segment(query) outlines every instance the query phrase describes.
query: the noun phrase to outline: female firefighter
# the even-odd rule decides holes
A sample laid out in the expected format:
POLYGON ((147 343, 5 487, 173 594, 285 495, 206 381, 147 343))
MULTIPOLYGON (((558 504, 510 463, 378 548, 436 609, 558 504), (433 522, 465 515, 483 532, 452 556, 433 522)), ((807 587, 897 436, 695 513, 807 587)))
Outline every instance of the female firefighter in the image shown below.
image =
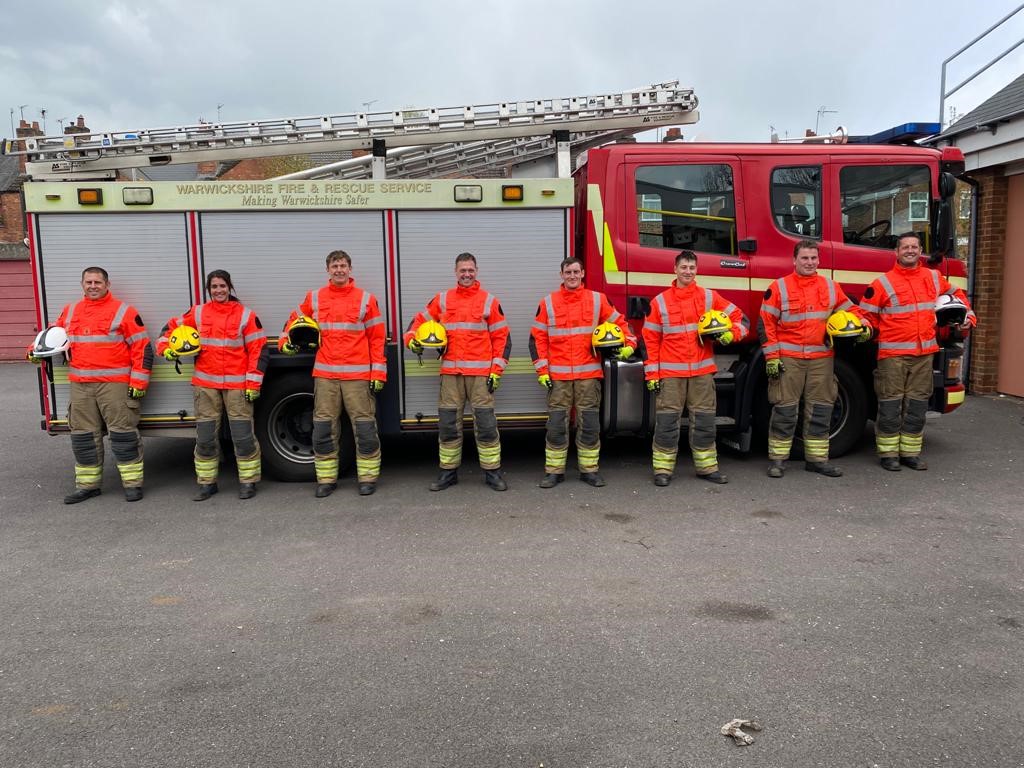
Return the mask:
POLYGON ((253 404, 258 397, 269 357, 261 322, 255 312, 241 304, 235 295, 230 273, 215 269, 207 275, 206 291, 212 300, 192 307, 181 316, 172 318, 163 327, 156 351, 169 361, 177 363, 182 357, 194 357, 193 387, 197 438, 194 455, 194 464, 199 488, 192 500, 205 501, 218 491, 217 480, 220 457, 219 436, 222 412, 226 410, 237 463, 240 500, 254 496, 261 474, 261 455, 253 424, 253 404))

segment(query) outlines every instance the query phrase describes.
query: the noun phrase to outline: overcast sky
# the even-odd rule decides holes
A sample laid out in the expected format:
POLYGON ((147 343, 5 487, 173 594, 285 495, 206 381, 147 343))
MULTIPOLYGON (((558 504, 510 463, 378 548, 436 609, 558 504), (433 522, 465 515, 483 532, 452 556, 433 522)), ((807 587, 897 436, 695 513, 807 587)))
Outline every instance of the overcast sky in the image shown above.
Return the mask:
MULTIPOLYGON (((58 121, 82 114, 91 130, 124 131, 216 120, 230 121, 331 114, 370 110, 440 107, 612 92, 672 79, 694 88, 700 102, 701 122, 684 130, 689 139, 767 141, 772 125, 780 135, 798 136, 818 122, 822 134, 842 124, 853 133, 872 133, 903 122, 938 120, 941 62, 1019 5, 1018 0, 904 2, 900 0, 733 2, 582 0, 375 1, 203 2, 181 0, 50 2, 5 6, 0 37, 0 135, 10 134, 10 115, 38 121, 44 108, 47 134, 61 133, 58 121)), ((949 88, 1024 37, 1023 10, 982 43, 949 66, 949 88)), ((948 101, 962 115, 1024 71, 1024 45, 948 101)))

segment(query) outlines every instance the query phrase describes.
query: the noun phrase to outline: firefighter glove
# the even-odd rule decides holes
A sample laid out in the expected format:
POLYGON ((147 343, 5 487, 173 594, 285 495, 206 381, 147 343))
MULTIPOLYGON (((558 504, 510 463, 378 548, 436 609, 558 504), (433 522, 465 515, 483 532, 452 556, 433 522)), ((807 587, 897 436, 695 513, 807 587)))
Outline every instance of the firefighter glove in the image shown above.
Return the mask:
POLYGON ((781 359, 776 358, 774 359, 770 359, 766 361, 766 371, 768 378, 777 379, 785 369, 781 359))
POLYGON ((859 335, 855 337, 855 343, 862 343, 870 341, 872 337, 873 333, 871 326, 865 326, 859 335))
POLYGON ((418 355, 422 353, 423 347, 421 343, 414 337, 410 339, 408 345, 409 350, 418 355))
POLYGON ((246 401, 250 403, 255 402, 259 398, 260 394, 260 389, 246 389, 244 395, 246 401))
POLYGON ((146 396, 146 391, 147 390, 133 387, 128 387, 128 395, 130 399, 137 400, 141 399, 146 396))
POLYGON ((382 391, 384 387, 385 382, 381 380, 375 380, 370 380, 369 385, 370 392, 375 395, 382 391))
POLYGON ((719 335, 717 340, 720 344, 724 345, 728 345, 732 343, 735 339, 734 334, 730 331, 726 331, 719 335))
POLYGON ((488 376, 487 381, 487 386, 488 392, 492 393, 498 390, 500 386, 501 375, 493 373, 488 376))
POLYGON ((169 362, 175 362, 179 356, 171 349, 169 348, 164 351, 162 356, 169 362))
POLYGON ((624 345, 618 350, 617 356, 620 361, 625 361, 629 359, 634 353, 634 348, 628 345, 624 345))
POLYGON ((290 356, 297 354, 299 350, 297 346, 289 342, 285 342, 285 343, 281 345, 280 350, 283 353, 290 356))
POLYGON ((538 383, 543 387, 549 390, 553 389, 553 382, 548 374, 542 374, 538 376, 538 383))
POLYGON ((659 379, 651 379, 646 381, 646 385, 647 389, 651 392, 656 393, 660 392, 661 386, 659 379))
POLYGON ((33 364, 38 364, 43 362, 43 359, 37 357, 29 351, 26 356, 27 361, 33 364))

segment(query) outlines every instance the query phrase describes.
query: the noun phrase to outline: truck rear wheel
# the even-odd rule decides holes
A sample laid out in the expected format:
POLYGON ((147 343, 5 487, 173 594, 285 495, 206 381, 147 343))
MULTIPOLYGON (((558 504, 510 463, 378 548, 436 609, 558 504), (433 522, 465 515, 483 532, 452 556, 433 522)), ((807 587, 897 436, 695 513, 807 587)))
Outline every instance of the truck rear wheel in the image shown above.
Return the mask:
MULTIPOLYGON (((276 479, 288 482, 312 482, 315 478, 312 440, 313 418, 313 377, 305 371, 296 371, 271 377, 264 387, 255 415, 255 430, 261 446, 264 469, 276 479)), ((341 421, 339 472, 343 473, 352 466, 354 458, 354 439, 348 418, 343 414, 341 421)))

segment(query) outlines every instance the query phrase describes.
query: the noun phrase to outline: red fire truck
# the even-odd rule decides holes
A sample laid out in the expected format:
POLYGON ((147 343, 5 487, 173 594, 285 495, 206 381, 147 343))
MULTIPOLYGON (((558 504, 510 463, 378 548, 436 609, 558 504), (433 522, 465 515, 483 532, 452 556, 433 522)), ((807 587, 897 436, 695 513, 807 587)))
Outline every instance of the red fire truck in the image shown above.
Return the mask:
MULTIPOLYGON (((762 293, 772 280, 792 270, 792 245, 802 238, 818 241, 822 272, 835 278, 853 298, 892 264, 896 233, 918 231, 937 268, 957 285, 966 286, 964 263, 952 258, 954 188, 965 167, 960 150, 874 144, 785 144, 605 143, 648 128, 695 122, 697 102, 693 92, 671 83, 621 94, 440 110, 350 115, 27 140, 6 148, 27 154, 31 180, 24 189, 40 328, 53 321, 64 304, 80 297, 80 270, 95 263, 110 271, 114 294, 138 307, 154 336, 165 320, 204 298, 203 277, 211 269, 228 269, 241 299, 259 313, 272 340, 307 289, 324 283, 323 258, 338 247, 352 254, 355 281, 378 296, 387 324, 388 383, 377 408, 382 434, 436 429, 437 360, 420 361, 401 346, 402 330, 433 293, 453 285, 454 255, 467 250, 478 256, 482 284, 500 298, 511 328, 513 355, 496 402, 502 428, 543 426, 546 407, 526 347, 538 299, 557 287, 559 262, 570 253, 584 258, 587 286, 605 291, 638 331, 652 298, 672 281, 674 255, 685 247, 699 254, 699 283, 724 293, 755 322, 762 293), (267 181, 149 181, 144 169, 159 165, 359 147, 373 150, 372 156, 267 181), (520 166, 546 154, 556 157, 558 171, 543 178, 438 179, 474 159, 520 166), (103 181, 134 168, 143 168, 141 181, 103 181), (570 152, 578 152, 576 172, 569 178, 570 152)), ((312 477, 311 358, 273 355, 256 412, 267 470, 284 480, 312 477)), ((718 354, 719 425, 721 440, 744 451, 767 418, 763 359, 756 341, 718 354)), ((833 427, 833 451, 837 455, 853 447, 874 411, 871 377, 875 351, 865 344, 839 354, 836 369, 841 391, 833 427)), ((603 425, 606 435, 646 434, 653 423, 653 404, 643 384, 642 362, 607 362, 603 425)), ((191 435, 190 369, 157 362, 140 427, 151 434, 191 435)), ((959 368, 963 350, 955 343, 936 354, 933 410, 949 412, 964 400, 959 368)), ((40 375, 44 430, 66 433, 67 368, 55 365, 51 379, 40 375)))

